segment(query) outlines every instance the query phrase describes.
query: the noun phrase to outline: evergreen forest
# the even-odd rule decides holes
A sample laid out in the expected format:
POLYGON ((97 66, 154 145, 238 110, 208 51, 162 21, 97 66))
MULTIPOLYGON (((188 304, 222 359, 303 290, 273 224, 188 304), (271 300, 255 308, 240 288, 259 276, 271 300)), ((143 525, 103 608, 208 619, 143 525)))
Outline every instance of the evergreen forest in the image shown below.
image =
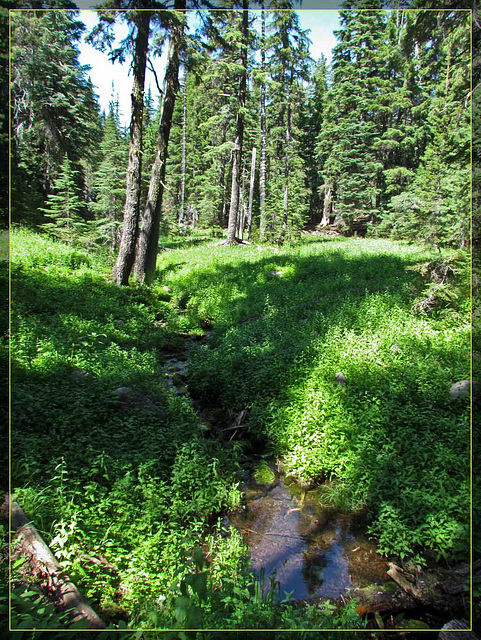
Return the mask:
POLYGON ((343 2, 331 57, 312 58, 312 33, 301 25, 302 2, 233 0, 207 9, 199 0, 105 2, 97 8, 95 26, 87 28, 76 5, 67 0, 12 1, 1 13, 3 77, 10 79, 9 110, 0 119, 2 145, 10 144, 10 167, 2 161, 0 172, 10 183, 9 199, 0 200, 10 260, 0 264, 10 303, 3 311, 2 361, 8 369, 9 446, 2 455, 1 616, 20 639, 77 637, 87 628, 104 638, 268 638, 367 637, 436 637, 443 627, 481 630, 481 551, 480 538, 478 429, 473 419, 481 397, 478 287, 479 203, 479 59, 476 54, 481 26, 476 7, 434 6, 421 0, 388 7, 380 0, 343 2), (114 84, 106 109, 80 55, 83 40, 130 71, 131 112, 124 118, 114 84), (147 70, 155 76, 156 94, 146 87, 147 70))

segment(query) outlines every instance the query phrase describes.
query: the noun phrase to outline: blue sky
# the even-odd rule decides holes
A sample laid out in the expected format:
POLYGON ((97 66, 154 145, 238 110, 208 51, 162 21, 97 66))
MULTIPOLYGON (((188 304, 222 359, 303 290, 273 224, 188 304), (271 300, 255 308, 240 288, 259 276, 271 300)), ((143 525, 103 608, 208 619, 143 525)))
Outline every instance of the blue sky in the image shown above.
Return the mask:
MULTIPOLYGON (((130 97, 132 77, 129 73, 129 59, 123 65, 110 62, 107 55, 96 50, 91 46, 82 41, 80 45, 80 63, 91 67, 89 74, 95 86, 102 110, 107 110, 112 94, 112 82, 114 87, 114 93, 118 94, 121 120, 123 125, 128 125, 130 118, 130 97)), ((311 56, 317 60, 323 53, 330 62, 332 48, 336 42, 333 31, 339 27, 338 12, 333 10, 299 10, 301 28, 310 30, 309 36, 312 42, 311 49, 311 56)), ((79 17, 86 24, 88 31, 95 25, 97 20, 95 11, 81 11, 79 17)), ((146 91, 149 86, 155 99, 158 95, 153 74, 148 70, 146 76, 146 91)), ((162 57, 154 60, 159 82, 162 82, 164 61, 162 57)), ((119 24, 116 28, 117 39, 122 39, 127 33, 127 28, 125 24, 119 24)))

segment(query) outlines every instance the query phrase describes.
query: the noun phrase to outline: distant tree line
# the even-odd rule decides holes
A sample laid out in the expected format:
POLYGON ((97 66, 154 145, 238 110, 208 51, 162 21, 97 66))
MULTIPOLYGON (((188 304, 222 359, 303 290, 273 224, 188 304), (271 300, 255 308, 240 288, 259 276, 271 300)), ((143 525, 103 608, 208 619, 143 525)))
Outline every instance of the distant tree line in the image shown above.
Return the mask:
POLYGON ((250 238, 281 244, 298 236, 306 224, 352 234, 361 218, 373 232, 403 239, 468 248, 470 240, 471 121, 470 12, 461 10, 383 9, 383 2, 344 3, 331 64, 310 59, 308 33, 301 28, 292 0, 274 0, 251 12, 244 0, 219 11, 197 13, 198 28, 192 34, 185 0, 160 5, 134 0, 121 12, 104 7, 89 40, 113 59, 130 60, 133 81, 131 123, 126 130, 120 124, 115 93, 107 114, 101 113, 87 70, 78 63, 78 43, 84 29, 76 11, 38 11, 59 5, 42 1, 33 9, 12 13, 12 79, 13 221, 43 226, 46 231, 85 245, 108 244, 117 257, 113 278, 122 285, 132 276, 147 283, 154 279, 159 232, 185 233, 192 227, 226 230, 227 244, 250 238), (154 65, 163 46, 169 52, 158 106, 144 87, 146 66, 154 65), (113 48, 113 27, 120 19, 129 25, 129 35, 119 48, 113 48))

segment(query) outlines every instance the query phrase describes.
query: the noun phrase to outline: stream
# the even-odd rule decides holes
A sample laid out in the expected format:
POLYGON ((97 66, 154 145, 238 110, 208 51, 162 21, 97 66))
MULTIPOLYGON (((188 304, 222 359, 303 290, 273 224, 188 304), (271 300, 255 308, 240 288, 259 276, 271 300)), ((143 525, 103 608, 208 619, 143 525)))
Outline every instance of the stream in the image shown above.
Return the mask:
MULTIPOLYGON (((242 534, 249 548, 253 570, 256 574, 265 576, 264 588, 267 592, 272 579, 278 583, 281 597, 288 596, 299 601, 320 598, 337 599, 348 594, 356 588, 375 584, 382 585, 386 580, 387 562, 376 553, 374 544, 363 535, 352 514, 341 514, 320 505, 320 489, 304 491, 270 464, 271 482, 264 484, 256 482, 253 471, 253 462, 244 488, 244 503, 240 510, 227 516, 224 522, 237 528, 242 534)), ((177 356, 170 354, 161 369, 174 396, 187 394, 186 382, 188 349, 177 356)))
POLYGON ((387 562, 375 552, 375 545, 362 534, 351 514, 340 514, 319 505, 320 490, 302 491, 282 475, 274 471, 275 479, 269 484, 258 484, 252 475, 244 488, 245 501, 244 508, 229 516, 229 523, 239 529, 249 547, 253 569, 258 576, 265 571, 265 588, 269 587, 270 577, 278 582, 281 597, 288 595, 294 599, 303 600, 322 598, 338 599, 356 588, 374 584, 382 584, 386 581, 387 562))
MULTIPOLYGON (((451 602, 438 591, 434 600, 427 597, 422 604, 411 599, 388 575, 389 563, 376 552, 376 545, 364 534, 365 526, 360 515, 341 512, 325 506, 325 485, 310 490, 300 487, 271 461, 252 455, 243 466, 245 470, 243 492, 244 497, 241 508, 225 516, 223 524, 233 526, 240 531, 248 547, 253 571, 261 579, 264 595, 273 587, 282 599, 314 602, 320 599, 339 601, 354 596, 366 613, 374 613, 377 628, 384 627, 382 616, 376 612, 380 609, 391 628, 432 629, 440 628, 451 617, 451 602)), ((243 437, 247 412, 236 415, 228 410, 206 406, 194 399, 192 403, 197 410, 211 436, 220 439, 226 447, 231 446, 233 438, 243 437)), ((160 371, 173 395, 189 395, 188 382, 188 359, 192 342, 208 338, 208 332, 203 336, 184 336, 183 348, 164 353, 164 363, 160 371)), ((424 573, 420 585, 426 579, 434 584, 441 575, 424 573)), ((444 578, 446 585, 458 588, 459 578, 444 578)), ((466 617, 464 600, 459 600, 456 606, 461 615, 466 617)))

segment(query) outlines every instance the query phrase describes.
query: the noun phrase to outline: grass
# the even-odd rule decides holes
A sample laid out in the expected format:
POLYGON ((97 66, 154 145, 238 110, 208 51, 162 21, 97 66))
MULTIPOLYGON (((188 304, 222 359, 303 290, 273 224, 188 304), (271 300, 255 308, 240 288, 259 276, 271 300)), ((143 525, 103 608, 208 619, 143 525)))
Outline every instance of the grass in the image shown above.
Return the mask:
POLYGON ((162 239, 157 280, 152 287, 119 288, 110 283, 111 257, 80 252, 21 228, 12 232, 13 328, 11 344, 14 394, 12 443, 15 497, 42 531, 68 572, 111 624, 166 628, 196 620, 206 628, 355 627, 361 623, 352 611, 338 615, 319 608, 280 608, 256 598, 260 588, 247 569, 244 545, 236 532, 227 537, 217 517, 239 503, 239 453, 257 448, 284 458, 288 473, 315 483, 331 477, 340 494, 330 502, 368 512, 370 532, 378 538, 380 552, 422 561, 426 550, 439 557, 462 559, 466 554, 468 495, 468 417, 466 403, 449 399, 450 381, 469 378, 469 329, 466 258, 453 252, 442 257, 454 267, 446 291, 435 290, 435 304, 424 310, 419 304, 434 290, 429 272, 418 267, 437 258, 424 248, 389 241, 356 239, 306 243, 281 249, 266 247, 226 247, 201 239, 162 239), (228 451, 204 435, 205 426, 187 398, 170 395, 161 369, 166 351, 182 344, 183 334, 198 334, 211 327, 208 340, 192 348, 188 374, 189 392, 206 406, 248 412, 248 440, 228 451), (114 392, 120 387, 131 387, 153 402, 122 406, 114 392), (81 560, 84 555, 103 558, 116 569, 109 571, 81 560), (343 371, 348 384, 335 384, 335 374, 343 371))

